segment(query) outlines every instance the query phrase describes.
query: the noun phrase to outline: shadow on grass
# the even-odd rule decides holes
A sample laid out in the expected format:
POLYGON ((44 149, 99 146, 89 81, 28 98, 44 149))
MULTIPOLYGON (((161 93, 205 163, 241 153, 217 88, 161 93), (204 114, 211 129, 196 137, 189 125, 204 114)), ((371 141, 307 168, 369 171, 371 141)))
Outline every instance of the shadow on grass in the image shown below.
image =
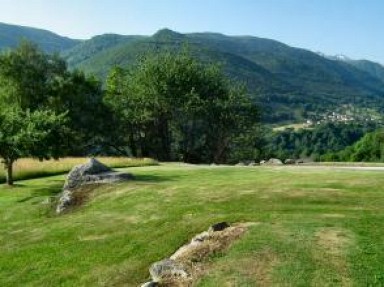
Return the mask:
POLYGON ((149 183, 157 183, 162 182, 173 181, 181 177, 182 176, 168 175, 170 176, 164 175, 166 176, 162 175, 160 176, 158 175, 134 175, 134 179, 133 182, 137 182, 144 183, 148 182, 149 183))
MULTIPOLYGON (((13 188, 24 189, 30 189, 31 193, 27 196, 18 200, 17 203, 24 203, 39 197, 48 197, 52 198, 57 196, 62 190, 63 185, 65 180, 54 179, 50 179, 52 180, 47 180, 45 185, 41 184, 42 185, 37 185, 31 186, 27 184, 15 183, 13 188)), ((182 176, 168 175, 170 176, 164 175, 151 175, 145 174, 147 175, 136 175, 132 182, 141 183, 157 183, 173 181, 182 176)))
MULTIPOLYGON (((34 172, 26 172, 22 174, 17 174, 14 176, 14 180, 17 181, 18 181, 43 178, 52 176, 63 175, 68 173, 68 171, 44 171, 38 171, 34 172)), ((5 178, 4 176, 0 176, 0 183, 5 183, 5 178)))
POLYGON ((30 195, 23 198, 17 201, 19 203, 27 202, 28 201, 38 197, 54 197, 56 196, 62 191, 63 181, 58 180, 54 180, 50 182, 54 182, 53 184, 51 183, 47 185, 41 185, 32 187, 27 185, 23 184, 18 185, 18 187, 31 189, 30 195))

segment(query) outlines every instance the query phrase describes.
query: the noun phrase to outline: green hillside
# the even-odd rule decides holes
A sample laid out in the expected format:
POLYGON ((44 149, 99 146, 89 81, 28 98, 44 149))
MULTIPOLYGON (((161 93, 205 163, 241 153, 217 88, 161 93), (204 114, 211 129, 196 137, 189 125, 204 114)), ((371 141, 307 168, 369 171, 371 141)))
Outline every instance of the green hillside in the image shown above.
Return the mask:
POLYGON ((104 35, 96 36, 89 40, 81 43, 76 46, 72 49, 63 52, 63 56, 68 59, 68 64, 73 67, 82 65, 82 63, 92 58, 97 57, 98 54, 104 51, 119 45, 124 44, 130 43, 135 40, 143 38, 142 36, 125 36, 114 34, 106 34, 104 35))
POLYGON ((6 23, 0 23, 0 50, 8 48, 14 48, 19 44, 21 40, 28 40, 38 44, 40 48, 47 52, 60 52, 73 47, 82 41, 72 39, 65 37, 60 36, 49 31, 33 28, 21 26, 5 24, 6 23))
POLYGON ((70 68, 79 68, 89 73, 95 74, 104 79, 111 67, 118 65, 127 67, 133 64, 138 57, 150 51, 179 49, 186 45, 195 56, 205 61, 221 63, 229 76, 242 81, 249 87, 250 93, 256 95, 256 99, 265 106, 266 121, 289 121, 302 120, 307 112, 322 112, 344 104, 355 104, 362 107, 369 107, 381 110, 384 106, 384 82, 379 69, 375 72, 356 64, 332 60, 306 50, 291 47, 277 41, 248 36, 226 36, 221 34, 205 33, 181 34, 164 28, 150 37, 129 37, 105 35, 94 38, 72 49, 64 54, 70 64, 70 68))
POLYGON ((264 119, 269 122, 302 122, 307 119, 345 105, 354 105, 358 108, 372 109, 380 113, 384 111, 384 68, 380 64, 363 60, 358 61, 348 60, 343 61, 324 56, 302 49, 294 48, 277 41, 249 36, 230 36, 214 33, 202 33, 182 34, 164 28, 151 36, 127 36, 112 34, 99 35, 85 41, 69 39, 44 30, 5 24, 0 24, 0 49, 15 47, 22 38, 35 42, 47 52, 60 51, 71 69, 79 69, 95 75, 104 80, 113 66, 132 66, 138 58, 149 52, 180 49, 186 45, 193 55, 204 61, 220 63, 231 78, 242 81, 248 86, 251 96, 261 105, 264 112, 264 119))
POLYGON ((383 65, 371 61, 365 60, 349 60, 348 63, 363 71, 368 73, 373 76, 378 78, 384 81, 384 66, 381 66, 383 65))

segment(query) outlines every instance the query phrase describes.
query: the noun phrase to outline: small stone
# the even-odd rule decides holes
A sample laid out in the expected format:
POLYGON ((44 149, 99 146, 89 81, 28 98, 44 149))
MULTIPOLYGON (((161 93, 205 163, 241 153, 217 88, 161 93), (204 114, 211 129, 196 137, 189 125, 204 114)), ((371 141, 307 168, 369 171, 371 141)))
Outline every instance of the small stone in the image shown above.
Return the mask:
POLYGON ((231 226, 226 222, 219 222, 221 223, 217 223, 213 225, 209 228, 209 231, 218 232, 216 231, 221 231, 231 226))
POLYGON ((182 264, 171 259, 167 259, 160 261, 153 264, 152 265, 149 269, 150 274, 154 282, 161 282, 165 280, 165 279, 169 280, 170 279, 188 279, 190 276, 188 272, 186 267, 182 264))
POLYGON ((204 231, 206 232, 203 232, 195 236, 191 241, 191 243, 198 242, 202 242, 209 239, 212 236, 208 233, 210 232, 204 231))
POLYGON ((158 283, 151 281, 149 282, 147 282, 141 285, 141 287, 155 287, 159 286, 158 283))

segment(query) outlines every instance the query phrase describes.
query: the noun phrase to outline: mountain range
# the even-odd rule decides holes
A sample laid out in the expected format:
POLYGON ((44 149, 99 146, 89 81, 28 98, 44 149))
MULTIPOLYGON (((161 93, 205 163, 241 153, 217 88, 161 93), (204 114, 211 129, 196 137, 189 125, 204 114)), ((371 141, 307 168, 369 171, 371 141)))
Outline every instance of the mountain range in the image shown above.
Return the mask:
POLYGON ((88 40, 77 40, 60 36, 49 31, 0 23, 0 49, 13 48, 23 38, 34 42, 47 52, 59 52, 67 61, 70 69, 78 69, 94 74, 104 80, 112 67, 117 65, 127 67, 135 63, 136 59, 148 52, 155 52, 161 50, 172 50, 187 47, 193 55, 206 62, 219 62, 223 67, 225 72, 232 78, 242 81, 248 86, 250 94, 263 108, 266 120, 271 122, 300 121, 314 114, 329 111, 337 107, 351 105, 381 113, 384 109, 384 67, 377 63, 365 60, 352 60, 345 57, 330 57, 303 49, 291 47, 278 41, 250 36, 228 36, 216 33, 198 33, 182 34, 165 28, 150 36, 128 36, 113 34, 98 35, 88 40))

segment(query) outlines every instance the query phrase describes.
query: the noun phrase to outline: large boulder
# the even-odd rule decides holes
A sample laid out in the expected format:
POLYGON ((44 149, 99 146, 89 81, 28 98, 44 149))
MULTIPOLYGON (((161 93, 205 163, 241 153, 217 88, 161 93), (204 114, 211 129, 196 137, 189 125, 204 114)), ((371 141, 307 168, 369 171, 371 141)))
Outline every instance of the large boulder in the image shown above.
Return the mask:
MULTIPOLYGON (((134 178, 131 174, 126 173, 122 173, 114 171, 94 158, 91 158, 86 164, 78 165, 71 169, 68 175, 61 194, 59 200, 56 210, 57 213, 61 213, 78 202, 75 198, 79 197, 74 195, 81 193, 80 187, 85 185, 116 182, 129 180, 134 178)), ((81 194, 80 197, 84 197, 81 194)))

